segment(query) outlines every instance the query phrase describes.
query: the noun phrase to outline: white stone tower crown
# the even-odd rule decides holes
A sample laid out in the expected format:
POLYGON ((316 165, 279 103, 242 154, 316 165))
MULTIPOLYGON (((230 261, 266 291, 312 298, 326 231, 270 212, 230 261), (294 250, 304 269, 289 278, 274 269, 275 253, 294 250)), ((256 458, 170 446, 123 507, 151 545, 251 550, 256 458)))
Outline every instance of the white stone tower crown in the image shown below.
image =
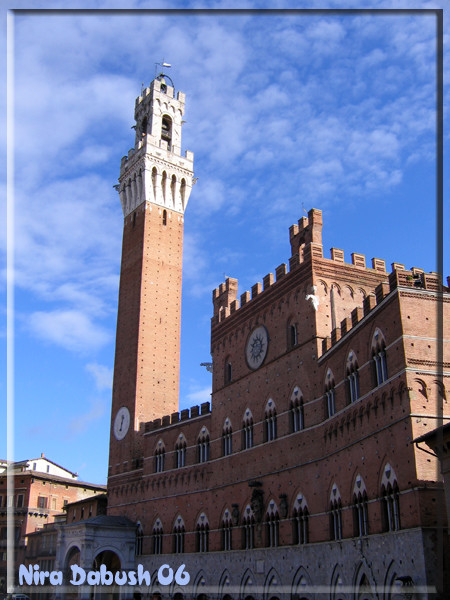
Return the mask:
POLYGON ((160 75, 150 83, 150 87, 143 90, 142 95, 137 98, 135 108, 136 132, 135 147, 128 152, 128 156, 122 158, 119 181, 119 193, 124 217, 130 214, 142 203, 149 202, 184 215, 193 184, 193 153, 187 150, 183 158, 181 154, 181 133, 185 103, 185 94, 179 91, 174 98, 174 87, 168 85, 164 76, 160 75))

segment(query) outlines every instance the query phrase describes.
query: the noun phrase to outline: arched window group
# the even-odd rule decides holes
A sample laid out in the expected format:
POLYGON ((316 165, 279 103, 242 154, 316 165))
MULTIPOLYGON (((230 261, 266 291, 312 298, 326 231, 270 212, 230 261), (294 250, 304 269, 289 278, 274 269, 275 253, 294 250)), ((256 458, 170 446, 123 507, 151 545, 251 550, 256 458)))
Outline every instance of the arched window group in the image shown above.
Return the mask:
MULTIPOLYGON (((295 545, 310 543, 310 515, 306 498, 302 492, 297 492, 290 513, 285 495, 281 495, 279 507, 274 499, 270 499, 264 511, 264 506, 255 507, 253 496, 251 502, 246 505, 240 516, 238 505, 233 505, 233 509, 225 508, 216 532, 220 535, 220 550, 225 551, 235 550, 236 536, 233 540, 233 530, 239 530, 241 549, 255 549, 256 522, 263 524, 263 542, 266 547, 275 547, 288 543, 295 545), (280 523, 281 519, 290 521, 292 528, 292 534, 289 540, 280 538, 280 523)), ((379 499, 382 513, 383 527, 385 531, 396 531, 400 529, 399 491, 396 476, 388 462, 384 468, 379 499)), ((351 509, 353 514, 353 534, 350 529, 344 533, 348 536, 364 537, 369 535, 368 496, 363 478, 358 474, 355 479, 352 494, 349 499, 349 504, 345 508, 351 509)), ((344 539, 343 520, 343 504, 338 486, 335 482, 331 489, 329 500, 329 540, 338 541, 344 539)), ((196 522, 193 532, 195 536, 195 550, 200 553, 208 552, 210 547, 210 526, 206 513, 201 513, 196 522)), ((185 552, 185 523, 179 514, 173 524, 172 532, 173 546, 173 553, 180 554, 185 552)), ((153 552, 160 555, 163 551, 163 527, 159 517, 153 525, 153 552)), ((143 532, 139 524, 136 535, 136 554, 142 554, 143 532)))

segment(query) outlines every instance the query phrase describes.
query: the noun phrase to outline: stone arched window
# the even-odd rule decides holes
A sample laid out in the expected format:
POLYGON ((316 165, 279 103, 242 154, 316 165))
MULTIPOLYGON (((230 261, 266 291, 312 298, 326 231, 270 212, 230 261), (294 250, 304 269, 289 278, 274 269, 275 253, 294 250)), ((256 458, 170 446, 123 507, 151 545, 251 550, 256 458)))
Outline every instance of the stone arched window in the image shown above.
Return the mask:
POLYGON ((242 549, 253 549, 255 541, 255 520, 253 511, 250 505, 247 505, 244 511, 242 521, 242 549))
POLYGON ((226 509, 223 515, 221 527, 222 535, 222 550, 228 551, 232 549, 232 522, 230 510, 226 509))
POLYGON ((277 547, 279 544, 279 517, 278 508, 274 500, 269 501, 268 509, 266 515, 266 547, 277 547))
POLYGON ((308 542, 309 538, 309 513, 306 501, 302 493, 299 493, 296 498, 292 515, 293 539, 293 544, 303 544, 308 542))
POLYGON ((334 484, 331 491, 330 500, 330 538, 333 540, 342 540, 342 505, 340 493, 338 488, 336 484, 334 484))
POLYGON ((180 514, 176 519, 174 524, 173 531, 174 553, 179 554, 184 553, 185 549, 185 525, 183 520, 180 514))
POLYGON ((162 554, 163 550, 163 529, 162 524, 159 518, 155 522, 153 529, 153 554, 162 554))
POLYGON ((171 180, 170 188, 171 190, 171 196, 172 204, 175 208, 176 197, 177 185, 177 180, 175 174, 173 174, 171 180))
POLYGON ((172 142, 172 119, 167 115, 163 115, 162 119, 161 128, 161 139, 166 142, 167 142, 167 146, 168 150, 171 150, 172 142))
POLYGON ((141 137, 145 137, 147 135, 148 119, 145 115, 141 123, 141 137))
POLYGON ((165 448, 164 444, 162 440, 159 440, 156 448, 154 457, 155 459, 155 471, 156 473, 160 473, 164 471, 165 465, 165 448))
POLYGON ((400 517, 399 494, 399 489, 396 476, 389 462, 385 467, 382 480, 381 488, 382 510, 382 517, 383 529, 386 531, 396 531, 401 528, 400 517))
POLYGON ((264 435, 265 441, 269 442, 275 440, 277 437, 277 415, 275 403, 272 399, 269 399, 266 405, 265 411, 264 424, 264 435))
POLYGON ((165 202, 166 198, 166 191, 168 178, 167 176, 167 172, 165 171, 163 171, 161 179, 161 186, 163 199, 165 202))
POLYGON ((349 403, 354 403, 360 397, 358 364, 356 356, 354 352, 350 350, 347 360, 346 368, 347 390, 348 397, 349 403))
POLYGON ((381 386, 388 378, 385 340, 381 331, 377 328, 374 333, 371 352, 373 361, 373 377, 375 386, 381 386))
POLYGON ((250 409, 246 409, 243 420, 242 435, 243 439, 242 444, 243 449, 248 449, 253 447, 253 417, 250 409))
POLYGON ((207 462, 209 460, 210 452, 210 438, 208 430, 204 426, 199 435, 197 445, 198 462, 203 463, 207 462))
POLYGON ((332 371, 328 369, 325 381, 325 413, 327 418, 331 417, 335 414, 336 410, 335 385, 334 377, 332 371))
POLYGON ((222 435, 222 444, 223 456, 227 456, 231 455, 232 451, 232 431, 231 422, 229 418, 227 418, 224 423, 222 435))
POLYGON ((180 189, 180 193, 181 201, 183 209, 185 208, 186 188, 186 182, 184 178, 181 181, 180 189))
POLYGON ((209 548, 209 524, 206 516, 203 512, 199 517, 197 522, 196 529, 196 552, 208 552, 209 548))
POLYGON ((294 319, 290 319, 287 324, 287 349, 289 350, 295 348, 298 344, 298 328, 297 324, 294 319))
POLYGON ((180 434, 177 440, 175 447, 175 468, 181 468, 186 466, 186 457, 187 445, 185 436, 182 434, 180 434))
POLYGON ((157 179, 158 173, 156 167, 153 167, 152 172, 152 182, 153 198, 156 199, 157 195, 157 179))
POLYGON ((369 532, 368 521, 368 501, 365 483, 359 474, 356 478, 353 493, 353 510, 354 532, 354 537, 360 537, 367 536, 369 532))
POLYGON ((304 427, 304 409, 303 396, 300 389, 297 385, 293 391, 290 398, 290 426, 291 432, 296 432, 302 430, 304 427))

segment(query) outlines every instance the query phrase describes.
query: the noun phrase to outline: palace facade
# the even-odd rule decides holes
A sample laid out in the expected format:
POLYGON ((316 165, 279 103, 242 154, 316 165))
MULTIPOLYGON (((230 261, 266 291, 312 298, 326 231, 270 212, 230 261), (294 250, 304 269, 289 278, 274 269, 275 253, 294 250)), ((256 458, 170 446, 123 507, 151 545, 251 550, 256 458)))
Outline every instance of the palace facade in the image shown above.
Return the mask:
MULTIPOLYGON (((113 570, 134 570, 141 564, 153 575, 150 587, 119 590, 123 597, 224 598, 228 600, 400 598, 413 593, 415 598, 430 598, 436 589, 443 594, 442 549, 448 546, 443 488, 436 458, 413 441, 450 417, 448 406, 450 359, 448 344, 439 353, 439 309, 448 317, 450 295, 437 274, 395 263, 387 270, 384 260, 354 252, 347 263, 341 249, 332 248, 330 258, 323 255, 321 210, 313 209, 289 229, 290 251, 286 261, 238 298, 238 281, 230 277, 213 292, 211 344, 213 382, 211 403, 178 411, 182 255, 184 214, 193 184, 193 153, 180 154, 185 99, 161 73, 135 102, 136 146, 122 159, 118 189, 124 214, 124 228, 112 406, 107 515, 65 525, 59 530, 57 563, 62 570, 75 563, 88 570, 103 563, 113 570), (161 584, 156 573, 164 563, 175 571, 181 564, 190 577, 188 585, 161 584)), ((88 598, 93 590, 79 588, 80 596, 88 598)))

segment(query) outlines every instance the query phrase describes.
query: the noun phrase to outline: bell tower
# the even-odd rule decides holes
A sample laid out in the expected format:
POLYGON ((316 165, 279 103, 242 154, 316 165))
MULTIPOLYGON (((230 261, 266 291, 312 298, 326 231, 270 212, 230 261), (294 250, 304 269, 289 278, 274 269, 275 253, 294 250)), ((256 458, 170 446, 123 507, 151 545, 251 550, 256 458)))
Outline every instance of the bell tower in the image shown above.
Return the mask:
POLYGON ((118 188, 124 216, 124 222, 113 387, 109 469, 110 475, 128 470, 138 465, 142 452, 142 429, 145 422, 178 411, 183 237, 184 214, 193 183, 193 153, 188 151, 181 155, 181 134, 186 96, 180 91, 176 95, 172 81, 161 73, 138 97, 135 104, 135 145, 122 160, 118 188))

